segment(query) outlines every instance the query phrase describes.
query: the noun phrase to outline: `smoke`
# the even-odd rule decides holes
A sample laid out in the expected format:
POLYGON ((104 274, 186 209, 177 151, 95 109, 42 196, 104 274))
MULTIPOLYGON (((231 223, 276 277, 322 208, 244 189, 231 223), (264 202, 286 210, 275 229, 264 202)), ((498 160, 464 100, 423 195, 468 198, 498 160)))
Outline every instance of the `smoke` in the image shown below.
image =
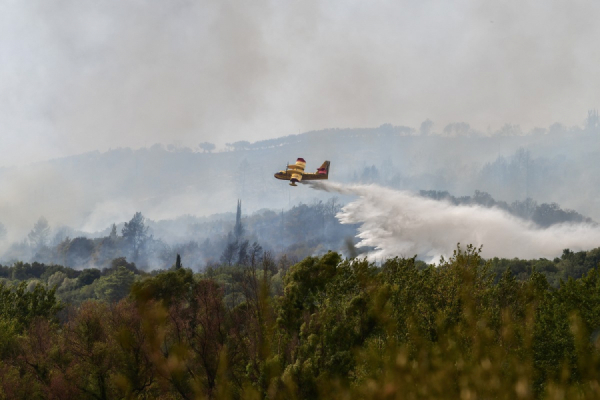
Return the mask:
POLYGON ((475 129, 496 128, 506 123, 547 126, 559 119, 568 125, 581 123, 580 116, 587 108, 598 107, 596 66, 600 51, 594 40, 600 32, 597 19, 600 3, 528 0, 499 2, 462 1, 305 1, 297 2, 216 0, 151 2, 131 0, 58 0, 5 1, 0 4, 0 108, 0 166, 112 147, 127 146, 137 147, 174 141, 193 146, 206 140, 221 145, 240 140, 258 140, 329 127, 378 126, 384 122, 415 126, 430 117, 439 131, 449 122, 468 121, 475 129))
POLYGON ((525 258, 552 258, 560 255, 563 249, 568 248, 572 250, 587 250, 600 246, 600 227, 585 224, 577 225, 564 224, 552 226, 546 229, 539 229, 533 224, 517 218, 499 209, 487 208, 476 206, 458 206, 442 201, 427 199, 405 191, 399 191, 372 185, 346 185, 330 182, 315 182, 310 185, 316 189, 348 195, 358 196, 358 199, 345 206, 337 216, 342 224, 360 224, 358 236, 361 240, 357 247, 369 246, 376 248, 368 257, 372 259, 383 259, 396 256, 416 256, 429 261, 436 261, 441 256, 450 255, 458 243, 483 246, 483 257, 525 258))

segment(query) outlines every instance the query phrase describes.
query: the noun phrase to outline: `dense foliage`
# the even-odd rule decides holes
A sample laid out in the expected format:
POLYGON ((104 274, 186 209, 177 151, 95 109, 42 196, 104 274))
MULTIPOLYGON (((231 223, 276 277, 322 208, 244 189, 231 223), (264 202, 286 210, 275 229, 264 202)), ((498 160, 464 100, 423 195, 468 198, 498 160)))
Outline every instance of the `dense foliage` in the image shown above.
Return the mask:
MULTIPOLYGON (((508 267, 499 277, 495 270, 516 260, 482 260, 477 249, 469 245, 435 267, 425 265, 412 258, 394 258, 379 267, 363 259, 344 259, 334 251, 319 257, 309 257, 292 266, 285 258, 276 260, 268 253, 257 254, 244 265, 221 265, 196 275, 178 260, 171 269, 151 275, 142 273, 121 258, 108 270, 72 273, 64 267, 23 265, 0 269, 23 278, 22 283, 5 283, 0 286, 0 398, 162 398, 327 399, 506 398, 599 398, 600 272, 595 264, 582 278, 563 281, 554 289, 535 267, 516 277, 508 267), (54 287, 42 283, 59 273, 83 288, 96 284, 94 299, 70 306, 56 297, 54 287)), ((577 254, 566 251, 559 263, 577 262, 577 254)))

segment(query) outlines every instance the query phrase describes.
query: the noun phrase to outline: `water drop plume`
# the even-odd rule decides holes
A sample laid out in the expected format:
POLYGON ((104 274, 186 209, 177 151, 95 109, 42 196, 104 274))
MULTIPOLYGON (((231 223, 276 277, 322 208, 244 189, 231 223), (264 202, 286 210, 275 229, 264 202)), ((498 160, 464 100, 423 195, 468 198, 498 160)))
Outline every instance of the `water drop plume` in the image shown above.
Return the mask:
POLYGON ((532 223, 516 217, 500 209, 469 205, 454 205, 448 202, 424 198, 413 193, 372 185, 348 185, 332 182, 311 182, 311 188, 359 197, 342 208, 337 217, 343 224, 358 224, 359 247, 369 246, 376 249, 367 256, 374 261, 396 256, 416 256, 430 262, 451 254, 458 243, 483 246, 483 257, 528 258, 553 258, 560 255, 563 249, 587 250, 600 246, 600 227, 590 224, 562 224, 543 229, 532 223))

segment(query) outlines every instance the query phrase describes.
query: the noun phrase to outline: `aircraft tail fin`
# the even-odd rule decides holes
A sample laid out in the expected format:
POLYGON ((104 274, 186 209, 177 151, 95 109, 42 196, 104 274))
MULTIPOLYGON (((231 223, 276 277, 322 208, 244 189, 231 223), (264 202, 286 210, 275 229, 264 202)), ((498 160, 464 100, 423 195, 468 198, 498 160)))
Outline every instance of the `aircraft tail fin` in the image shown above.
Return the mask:
POLYGON ((324 174, 326 178, 328 175, 330 167, 330 161, 326 161, 317 169, 317 173, 320 174, 324 174))

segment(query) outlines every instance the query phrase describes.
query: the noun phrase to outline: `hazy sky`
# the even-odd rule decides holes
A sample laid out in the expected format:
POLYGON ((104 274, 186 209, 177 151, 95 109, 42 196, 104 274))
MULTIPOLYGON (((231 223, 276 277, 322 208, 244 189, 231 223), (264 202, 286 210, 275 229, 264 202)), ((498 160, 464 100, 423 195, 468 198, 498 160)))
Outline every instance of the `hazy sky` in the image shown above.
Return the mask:
POLYGON ((560 121, 567 125, 581 124, 588 109, 600 107, 600 43, 600 1, 517 0, 493 1, 474 0, 448 1, 437 0, 387 1, 274 1, 180 0, 158 1, 126 0, 0 0, 0 167, 98 149, 123 146, 140 147, 158 142, 194 145, 207 140, 219 144, 240 140, 253 141, 323 128, 377 126, 384 123, 417 127, 426 117, 434 120, 439 131, 449 122, 466 121, 480 130, 495 129, 506 122, 521 125, 524 130, 560 121))

